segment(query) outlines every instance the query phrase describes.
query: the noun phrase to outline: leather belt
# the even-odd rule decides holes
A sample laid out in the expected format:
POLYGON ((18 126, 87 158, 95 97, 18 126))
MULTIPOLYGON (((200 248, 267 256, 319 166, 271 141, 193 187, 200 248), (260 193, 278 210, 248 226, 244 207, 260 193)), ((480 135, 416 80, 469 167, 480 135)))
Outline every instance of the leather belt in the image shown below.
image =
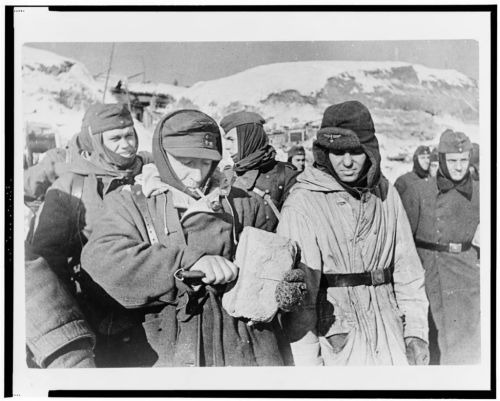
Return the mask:
POLYGON ((320 285, 322 287, 344 287, 364 285, 369 286, 374 286, 391 283, 392 281, 392 271, 390 267, 385 269, 379 269, 368 272, 358 273, 336 274, 322 274, 320 285))
POLYGON ((453 253, 460 253, 469 250, 472 246, 471 242, 461 243, 451 243, 445 244, 433 243, 420 240, 416 238, 415 245, 420 248, 436 251, 446 252, 453 253))

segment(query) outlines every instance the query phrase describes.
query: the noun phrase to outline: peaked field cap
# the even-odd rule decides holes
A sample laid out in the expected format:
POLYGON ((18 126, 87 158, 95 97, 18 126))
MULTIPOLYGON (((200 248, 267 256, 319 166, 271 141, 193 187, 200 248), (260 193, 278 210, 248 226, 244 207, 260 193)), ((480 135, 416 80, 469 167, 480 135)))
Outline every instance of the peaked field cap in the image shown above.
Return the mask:
POLYGON ((429 155, 431 154, 431 150, 430 150, 429 146, 423 145, 419 145, 421 146, 418 146, 415 152, 415 155, 420 155, 429 154, 429 155))
POLYGON ((222 150, 220 129, 216 122, 211 117, 200 111, 196 110, 179 110, 165 117, 161 122, 160 133, 163 147, 170 154, 177 157, 185 157, 207 159, 216 161, 220 161, 222 157, 222 150))
POLYGON ((221 120, 220 124, 223 129, 226 133, 232 129, 240 125, 247 124, 258 124, 263 125, 265 122, 264 118, 257 113, 253 112, 242 111, 236 112, 228 115, 221 120))
POLYGON ((438 147, 438 153, 460 153, 472 150, 472 145, 470 139, 462 132, 454 131, 450 129, 446 129, 441 135, 440 140, 438 147))
POLYGON ((93 134, 101 133, 110 130, 129 127, 134 125, 131 113, 130 112, 125 104, 116 103, 114 104, 93 104, 86 111, 82 121, 82 130, 84 129, 93 134))

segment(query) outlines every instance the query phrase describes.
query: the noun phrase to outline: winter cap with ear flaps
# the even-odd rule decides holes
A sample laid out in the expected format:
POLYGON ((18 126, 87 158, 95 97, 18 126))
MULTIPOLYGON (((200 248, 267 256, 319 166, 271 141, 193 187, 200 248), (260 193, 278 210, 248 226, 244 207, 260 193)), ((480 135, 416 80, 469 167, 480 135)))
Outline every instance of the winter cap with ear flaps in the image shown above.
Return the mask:
MULTIPOLYGON (((375 187, 380 183, 382 178, 380 167, 381 158, 377 139, 375 135, 375 127, 369 110, 361 103, 357 101, 347 101, 342 103, 330 106, 325 110, 320 129, 317 134, 317 138, 314 142, 313 149, 315 164, 327 170, 337 179, 334 170, 328 157, 328 153, 335 151, 342 151, 353 150, 361 148, 368 157, 369 161, 369 169, 365 175, 366 181, 363 186, 370 189, 375 187)), ((385 182, 381 193, 384 197, 387 192, 385 182)))
POLYGON ((441 135, 440 140, 438 147, 438 153, 460 153, 472 150, 472 145, 469 138, 465 134, 461 132, 454 131, 450 129, 446 129, 441 135))
POLYGON ((129 110, 125 104, 93 104, 87 110, 82 121, 82 130, 85 130, 91 134, 96 134, 111 130, 133 126, 133 120, 129 110))
POLYGON ((342 150, 355 148, 371 141, 375 138, 375 130, 373 121, 369 110, 361 103, 357 101, 349 101, 334 105, 327 108, 324 113, 320 129, 317 135, 317 140, 318 144, 330 150, 342 150))
POLYGON ((255 124, 264 125, 265 121, 262 116, 253 112, 241 111, 230 114, 222 119, 220 123, 221 126, 226 133, 232 129, 240 125, 249 124, 255 124))

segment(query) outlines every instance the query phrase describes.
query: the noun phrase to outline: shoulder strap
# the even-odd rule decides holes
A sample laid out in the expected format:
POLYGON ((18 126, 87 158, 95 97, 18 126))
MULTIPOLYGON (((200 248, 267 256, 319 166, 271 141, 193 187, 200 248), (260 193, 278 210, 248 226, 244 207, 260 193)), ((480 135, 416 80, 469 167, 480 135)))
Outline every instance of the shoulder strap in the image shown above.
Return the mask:
POLYGON ((265 200, 266 200, 278 220, 280 220, 281 215, 278 209, 270 195, 270 194, 263 191, 255 187, 252 191, 261 197, 265 200))
POLYGON ((285 173, 286 167, 285 163, 282 163, 278 162, 277 170, 278 172, 278 187, 280 191, 280 202, 282 202, 282 199, 285 185, 286 175, 285 173))
POLYGON ((153 245, 159 243, 156 231, 154 227, 147 203, 147 200, 142 191, 142 187, 137 184, 131 187, 131 193, 139 211, 143 218, 146 228, 150 242, 153 245))
POLYGON ((75 210, 76 214, 76 222, 75 227, 76 231, 75 236, 77 236, 83 248, 83 241, 81 237, 80 217, 82 210, 82 200, 84 181, 84 176, 75 173, 73 178, 70 193, 71 210, 75 210))

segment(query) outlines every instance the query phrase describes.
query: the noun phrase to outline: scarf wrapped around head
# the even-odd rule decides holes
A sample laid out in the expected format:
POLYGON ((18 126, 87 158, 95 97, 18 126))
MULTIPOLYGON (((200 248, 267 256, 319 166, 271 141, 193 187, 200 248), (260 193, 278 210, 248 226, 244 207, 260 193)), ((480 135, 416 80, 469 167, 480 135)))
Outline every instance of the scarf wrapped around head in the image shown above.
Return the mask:
POLYGON ((368 109, 358 101, 348 101, 328 107, 325 111, 320 129, 317 134, 317 139, 313 142, 314 167, 319 169, 333 176, 339 184, 354 196, 359 196, 359 193, 368 190, 378 193, 382 199, 386 198, 388 187, 387 180, 382 176, 380 166, 381 159, 378 142, 375 133, 374 125, 368 109), (329 153, 333 151, 339 152, 356 150, 361 148, 367 156, 363 169, 355 182, 347 183, 340 180, 329 159, 329 153))
POLYGON ((251 112, 242 111, 228 115, 221 122, 221 126, 227 134, 231 129, 236 128, 237 134, 238 152, 234 160, 233 170, 238 174, 263 167, 275 161, 276 151, 269 143, 268 137, 264 130, 263 125, 265 121, 259 114, 251 112))
POLYGON ((176 174, 169 161, 167 153, 175 157, 187 157, 213 160, 211 169, 201 186, 205 187, 222 157, 222 147, 220 131, 218 125, 212 118, 198 110, 178 110, 163 117, 155 128, 152 146, 153 156, 162 181, 171 186, 195 198, 199 198, 199 195, 194 193, 185 186, 176 174))
POLYGON ((429 176, 429 169, 425 170, 423 169, 418 160, 418 156, 423 154, 427 154, 430 155, 430 148, 427 146, 422 145, 418 147, 414 153, 413 158, 413 172, 420 178, 425 178, 429 176))
MULTIPOLYGON (((137 173, 137 169, 140 168, 141 163, 135 152, 132 157, 124 157, 112 151, 105 146, 103 142, 103 133, 111 130, 130 127, 133 127, 133 120, 129 111, 125 105, 121 104, 96 104, 89 107, 84 116, 82 123, 82 131, 86 130, 90 139, 90 144, 85 134, 80 133, 77 139, 81 139, 80 146, 84 146, 92 151, 89 161, 99 167, 107 173, 113 176, 120 177, 128 177, 129 175, 137 173)), ((135 151, 137 151, 138 138, 134 128, 134 134, 136 138, 136 147, 135 151)))

